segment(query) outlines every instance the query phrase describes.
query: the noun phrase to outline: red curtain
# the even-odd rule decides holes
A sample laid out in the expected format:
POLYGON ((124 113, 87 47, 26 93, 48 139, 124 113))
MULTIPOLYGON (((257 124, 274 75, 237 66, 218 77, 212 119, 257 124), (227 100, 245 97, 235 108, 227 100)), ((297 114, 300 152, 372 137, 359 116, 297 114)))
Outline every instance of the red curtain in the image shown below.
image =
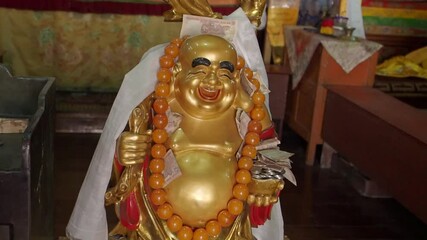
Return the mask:
MULTIPOLYGON (((88 2, 73 0, 0 0, 0 7, 39 11, 70 11, 84 13, 106 13, 129 14, 158 15, 162 15, 167 10, 171 8, 168 4, 159 4, 137 3, 130 3, 102 1, 88 2)), ((214 11, 227 15, 231 13, 235 10, 236 6, 222 6, 220 7, 213 7, 214 11)))

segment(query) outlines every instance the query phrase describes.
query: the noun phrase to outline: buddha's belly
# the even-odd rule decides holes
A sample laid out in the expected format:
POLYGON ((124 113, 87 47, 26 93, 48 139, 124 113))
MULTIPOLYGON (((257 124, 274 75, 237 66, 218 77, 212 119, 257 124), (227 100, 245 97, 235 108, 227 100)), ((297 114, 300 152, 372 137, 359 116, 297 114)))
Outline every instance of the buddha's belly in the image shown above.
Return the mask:
POLYGON ((180 216, 183 220, 184 224, 194 227, 203 227, 208 220, 216 219, 219 211, 227 208, 227 203, 232 196, 232 190, 235 180, 235 172, 237 167, 235 158, 224 157, 204 151, 193 151, 182 153, 176 155, 177 161, 183 174, 165 187, 167 194, 167 199, 174 209, 174 213, 180 216))

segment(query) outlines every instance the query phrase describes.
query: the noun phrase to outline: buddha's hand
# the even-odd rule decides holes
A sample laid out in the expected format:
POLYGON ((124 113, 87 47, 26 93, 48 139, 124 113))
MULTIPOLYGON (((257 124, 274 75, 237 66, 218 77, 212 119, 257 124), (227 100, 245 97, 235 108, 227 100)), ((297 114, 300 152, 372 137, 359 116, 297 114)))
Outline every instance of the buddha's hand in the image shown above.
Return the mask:
POLYGON ((278 202, 278 196, 280 192, 284 187, 284 181, 281 179, 252 179, 248 186, 249 190, 249 194, 247 200, 248 205, 253 205, 257 207, 265 206, 266 207, 278 202))
POLYGON ((129 132, 126 131, 121 134, 117 141, 117 155, 119 163, 124 166, 128 166, 140 163, 142 163, 149 152, 151 140, 151 130, 147 130, 144 134, 141 134, 129 132))
POLYGON ((105 195, 105 202, 106 206, 123 201, 133 201, 128 199, 129 196, 134 190, 142 176, 141 165, 144 161, 149 150, 151 139, 151 129, 142 134, 125 131, 119 137, 117 141, 117 150, 115 158, 115 164, 118 175, 116 184, 111 188, 108 189, 105 195), (120 166, 124 166, 124 168, 118 167, 120 166))
POLYGON ((249 190, 249 194, 247 200, 249 207, 250 211, 249 216, 252 227, 256 227, 265 223, 270 217, 273 204, 278 203, 278 197, 280 192, 284 186, 284 181, 281 179, 252 179, 252 182, 248 184, 249 190))

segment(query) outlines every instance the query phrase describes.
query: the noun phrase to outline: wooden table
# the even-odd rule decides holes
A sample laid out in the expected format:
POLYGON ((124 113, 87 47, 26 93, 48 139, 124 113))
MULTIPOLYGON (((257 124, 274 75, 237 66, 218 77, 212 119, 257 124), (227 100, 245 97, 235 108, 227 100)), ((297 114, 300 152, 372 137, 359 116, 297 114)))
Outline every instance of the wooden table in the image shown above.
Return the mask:
MULTIPOLYGON (((325 48, 322 44, 318 44, 305 72, 297 85, 291 92, 288 115, 288 124, 295 132, 307 141, 306 165, 314 165, 316 146, 323 143, 321 136, 321 130, 323 122, 323 116, 325 104, 326 92, 325 85, 372 86, 374 81, 375 69, 379 52, 375 52, 365 60, 362 61, 349 72, 344 71, 343 69, 325 48)), ((319 34, 311 33, 304 33, 306 38, 317 38, 319 34)), ((299 48, 304 48, 304 46, 296 46, 299 48)), ((288 51, 288 55, 293 54, 288 51)))

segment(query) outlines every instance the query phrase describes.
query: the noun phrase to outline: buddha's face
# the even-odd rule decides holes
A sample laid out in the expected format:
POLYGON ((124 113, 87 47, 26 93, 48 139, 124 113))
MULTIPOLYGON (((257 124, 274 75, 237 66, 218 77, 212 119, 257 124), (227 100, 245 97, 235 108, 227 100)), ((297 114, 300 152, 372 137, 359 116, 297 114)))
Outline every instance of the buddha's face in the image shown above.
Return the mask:
POLYGON ((178 62, 181 66, 181 70, 176 76, 173 89, 176 99, 185 111, 194 117, 203 118, 210 118, 215 116, 224 112, 232 107, 236 97, 238 89, 236 78, 236 72, 237 55, 235 49, 229 42, 222 38, 210 35, 199 35, 186 40, 181 48, 178 62))

